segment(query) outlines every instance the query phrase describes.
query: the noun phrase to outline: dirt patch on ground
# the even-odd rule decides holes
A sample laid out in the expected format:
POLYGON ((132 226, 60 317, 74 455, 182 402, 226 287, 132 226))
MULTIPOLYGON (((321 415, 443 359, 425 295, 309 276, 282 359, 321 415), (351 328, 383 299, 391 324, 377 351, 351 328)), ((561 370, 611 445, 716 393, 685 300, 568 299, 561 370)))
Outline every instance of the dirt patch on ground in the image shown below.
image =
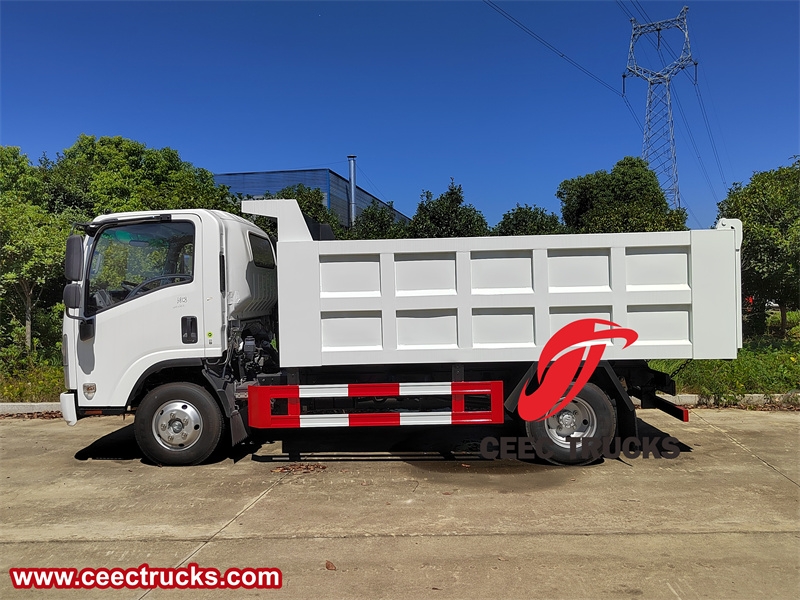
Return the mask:
POLYGON ((46 411, 42 412, 19 413, 5 414, 0 414, 0 419, 61 419, 63 414, 59 411, 46 411))

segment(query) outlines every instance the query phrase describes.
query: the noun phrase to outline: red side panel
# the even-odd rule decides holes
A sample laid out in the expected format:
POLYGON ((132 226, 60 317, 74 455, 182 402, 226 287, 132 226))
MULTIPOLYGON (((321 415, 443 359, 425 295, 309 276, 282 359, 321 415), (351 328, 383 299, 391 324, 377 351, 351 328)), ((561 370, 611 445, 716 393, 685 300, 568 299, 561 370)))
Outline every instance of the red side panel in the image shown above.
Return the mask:
MULTIPOLYGON (((301 416, 300 392, 303 387, 304 397, 313 398, 315 393, 325 393, 312 386, 285 385, 287 386, 249 386, 248 391, 248 413, 250 426, 257 429, 280 428, 299 428, 304 419, 308 420, 310 426, 319 426, 312 424, 314 417, 310 415, 301 416), (287 415, 272 415, 273 403, 276 399, 287 400, 287 415)), ((499 424, 504 422, 503 391, 503 384, 499 381, 487 382, 450 382, 452 399, 451 420, 452 424, 499 424), (491 409, 487 411, 465 411, 465 395, 486 395, 490 396, 491 409)), ((402 396, 400 383, 371 383, 369 384, 349 384, 347 388, 348 397, 395 397, 402 396)), ((348 425, 352 427, 365 426, 401 426, 401 413, 389 413, 353 413, 348 415, 348 425)), ((430 385, 437 386, 441 390, 441 382, 435 382, 430 385)), ((427 384, 412 384, 418 388, 427 384)), ((404 395, 411 395, 415 392, 408 392, 404 395)))
POLYGON ((299 385, 287 385, 285 386, 249 386, 248 391, 248 421, 250 426, 254 428, 299 427, 299 416, 300 412, 299 399, 299 385), (272 416, 272 400, 277 398, 288 399, 289 405, 288 415, 272 416))
POLYGON ((349 424, 351 427, 360 426, 400 426, 400 413, 355 413, 349 415, 349 424))
POLYGON ((379 384, 349 384, 348 391, 350 397, 394 397, 400 395, 400 385, 397 383, 391 383, 379 384))

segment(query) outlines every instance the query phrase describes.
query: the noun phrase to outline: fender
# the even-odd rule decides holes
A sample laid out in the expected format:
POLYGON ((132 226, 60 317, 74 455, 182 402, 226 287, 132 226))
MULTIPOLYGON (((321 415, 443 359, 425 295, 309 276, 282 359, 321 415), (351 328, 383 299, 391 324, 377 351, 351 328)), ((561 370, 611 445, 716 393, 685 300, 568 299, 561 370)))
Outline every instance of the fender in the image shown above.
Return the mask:
POLYGON ((163 370, 171 368, 198 368, 203 366, 203 362, 201 358, 186 358, 184 359, 174 359, 160 362, 154 364, 149 367, 140 375, 132 389, 125 404, 125 407, 132 407, 133 401, 137 398, 141 391, 145 381, 151 376, 163 370))
POLYGON ((215 394, 225 415, 229 419, 231 430, 232 445, 236 445, 248 437, 247 430, 245 426, 235 398, 233 383, 219 378, 206 368, 202 359, 198 358, 188 358, 163 361, 152 365, 141 374, 131 392, 124 408, 113 413, 104 412, 101 414, 120 414, 126 410, 140 394, 146 380, 151 376, 166 369, 187 368, 197 369, 198 376, 201 374, 215 394))
MULTIPOLYGON (((619 434, 624 437, 634 437, 638 435, 638 430, 634 404, 629 395, 622 386, 610 362, 602 360, 597 366, 589 381, 594 383, 616 401, 619 434)), ((504 403, 506 410, 513 414, 516 410, 519 398, 525 384, 529 382, 534 390, 538 387, 536 376, 538 368, 538 362, 533 362, 520 380, 507 396, 504 403)))
MULTIPOLYGON (((198 358, 187 358, 183 359, 174 359, 160 362, 154 364, 149 367, 140 375, 128 396, 124 405, 120 406, 101 406, 81 407, 77 405, 77 392, 75 392, 75 398, 76 410, 78 419, 88 416, 103 415, 123 415, 129 411, 133 406, 133 402, 140 394, 146 380, 151 376, 165 369, 184 368, 200 368, 204 365, 202 359, 198 358)), ((222 407, 226 406, 223 402, 222 407)))

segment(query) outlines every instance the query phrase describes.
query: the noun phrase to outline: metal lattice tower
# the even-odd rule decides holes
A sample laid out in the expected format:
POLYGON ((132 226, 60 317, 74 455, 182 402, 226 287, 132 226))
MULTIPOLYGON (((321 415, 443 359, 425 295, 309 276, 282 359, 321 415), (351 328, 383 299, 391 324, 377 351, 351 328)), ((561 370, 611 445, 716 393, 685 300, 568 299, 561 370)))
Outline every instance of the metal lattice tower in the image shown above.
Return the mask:
POLYGON ((670 205, 674 207, 680 207, 680 201, 670 86, 672 77, 686 67, 693 63, 691 53, 686 15, 689 7, 684 7, 676 18, 643 24, 639 24, 632 18, 632 32, 626 73, 623 77, 631 74, 644 79, 648 82, 647 102, 643 146, 643 157, 655 173, 670 205), (661 35, 663 31, 672 28, 678 29, 685 35, 681 54, 670 64, 657 71, 650 70, 637 64, 634 49, 638 40, 647 35, 658 35, 657 46, 659 52, 661 47, 661 35))

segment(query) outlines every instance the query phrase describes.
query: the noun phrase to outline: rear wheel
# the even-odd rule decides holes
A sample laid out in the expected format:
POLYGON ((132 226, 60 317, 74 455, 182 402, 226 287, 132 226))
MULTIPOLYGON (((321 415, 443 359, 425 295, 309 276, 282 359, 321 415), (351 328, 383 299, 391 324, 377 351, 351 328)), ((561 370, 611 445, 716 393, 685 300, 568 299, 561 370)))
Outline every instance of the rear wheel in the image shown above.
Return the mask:
POLYGON ((200 386, 190 383, 169 383, 158 387, 148 393, 137 409, 134 424, 135 437, 140 448, 146 457, 157 464, 168 465, 192 465, 200 463, 210 456, 219 443, 224 427, 224 420, 218 404, 207 390, 200 386))
POLYGON ((616 430, 616 409, 614 403, 600 388, 593 384, 587 384, 568 405, 552 416, 542 421, 528 421, 524 423, 527 435, 533 439, 537 448, 542 447, 545 452, 544 459, 556 464, 586 464, 597 459, 590 455, 584 459, 582 455, 583 443, 581 438, 612 438, 616 430), (573 453, 568 437, 577 438, 573 453))

